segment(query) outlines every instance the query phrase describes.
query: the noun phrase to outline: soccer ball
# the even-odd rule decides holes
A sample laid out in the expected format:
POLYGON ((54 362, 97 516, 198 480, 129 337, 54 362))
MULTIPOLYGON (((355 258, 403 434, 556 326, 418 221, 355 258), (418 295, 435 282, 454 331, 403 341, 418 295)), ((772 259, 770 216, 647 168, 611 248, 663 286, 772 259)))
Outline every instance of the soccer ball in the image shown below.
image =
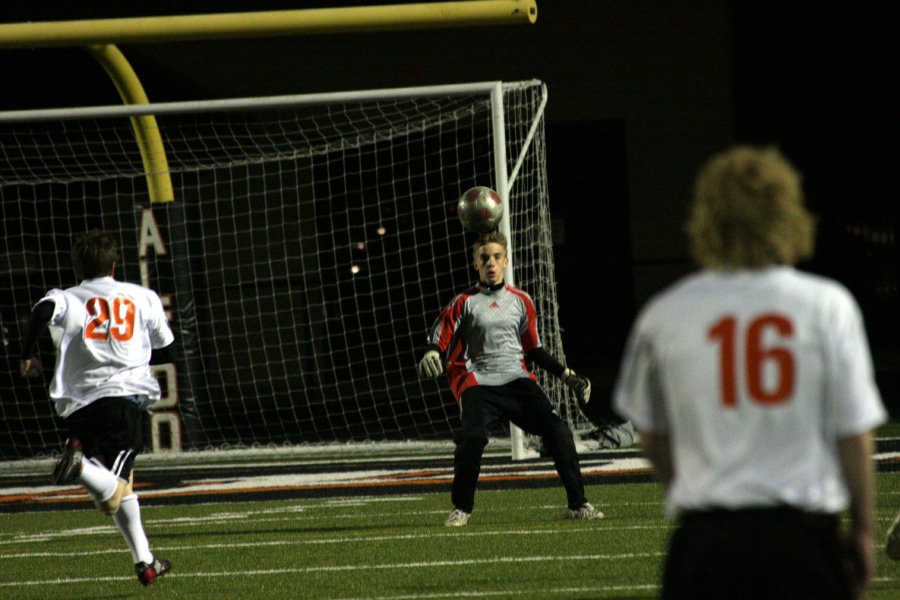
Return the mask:
POLYGON ((457 215, 465 228, 478 233, 487 233, 496 229, 503 215, 503 205, 500 197, 495 190, 482 186, 477 186, 469 189, 460 197, 457 208, 457 215))

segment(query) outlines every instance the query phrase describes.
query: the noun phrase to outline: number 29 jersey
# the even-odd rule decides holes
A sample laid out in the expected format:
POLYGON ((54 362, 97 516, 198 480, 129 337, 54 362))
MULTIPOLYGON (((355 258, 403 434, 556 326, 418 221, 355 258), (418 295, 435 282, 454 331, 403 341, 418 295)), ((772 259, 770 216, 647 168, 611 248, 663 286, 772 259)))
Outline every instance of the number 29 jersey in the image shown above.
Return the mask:
POLYGON ((847 290, 837 282, 782 266, 724 274, 705 271, 686 277, 650 301, 641 312, 630 335, 614 394, 615 407, 641 431, 670 435, 674 475, 667 500, 667 513, 672 518, 687 510, 788 505, 812 512, 834 513, 846 509, 849 501, 837 454, 837 439, 865 432, 885 421, 886 413, 874 381, 872 361, 858 305, 847 290))
POLYGON ((147 405, 160 399, 160 387, 149 366, 151 351, 171 344, 174 338, 159 296, 153 291, 135 284, 117 281, 110 276, 82 281, 80 285, 71 288, 50 290, 42 301, 53 301, 55 308, 49 323, 52 338, 56 347, 56 363, 50 393, 60 417, 66 417, 76 410, 102 397, 141 396, 147 405))

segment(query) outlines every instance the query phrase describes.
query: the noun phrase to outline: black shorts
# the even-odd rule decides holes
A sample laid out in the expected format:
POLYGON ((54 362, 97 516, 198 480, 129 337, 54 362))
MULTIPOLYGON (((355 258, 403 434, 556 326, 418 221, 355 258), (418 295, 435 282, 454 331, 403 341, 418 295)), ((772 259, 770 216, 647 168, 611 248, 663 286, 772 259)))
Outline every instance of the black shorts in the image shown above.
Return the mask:
POLYGON ((88 458, 96 460, 120 478, 128 480, 131 474, 135 457, 144 449, 145 411, 136 403, 127 398, 117 397, 99 399, 76 411, 64 420, 71 436, 76 438, 82 443, 84 455, 88 458))
POLYGON ((728 599, 763 598, 768 600, 803 599, 815 598, 820 600, 852 598, 851 589, 836 515, 814 514, 788 507, 740 509, 690 513, 682 518, 670 541, 663 577, 662 599, 728 599))
POLYGON ((506 384, 497 386, 479 385, 466 389, 460 397, 461 417, 464 428, 469 431, 482 431, 486 434, 500 422, 508 420, 529 434, 543 436, 554 431, 556 426, 563 423, 558 413, 538 383, 531 379, 522 377, 506 384))

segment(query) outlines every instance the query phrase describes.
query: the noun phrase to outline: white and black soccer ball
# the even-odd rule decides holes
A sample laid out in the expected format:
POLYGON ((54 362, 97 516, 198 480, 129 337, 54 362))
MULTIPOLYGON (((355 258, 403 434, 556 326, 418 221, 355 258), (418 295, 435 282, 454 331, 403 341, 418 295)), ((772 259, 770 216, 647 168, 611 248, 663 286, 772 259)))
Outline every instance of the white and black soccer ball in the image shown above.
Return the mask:
POLYGON ((478 233, 487 233, 497 229, 504 212, 502 201, 497 192, 485 186, 476 186, 467 190, 459 199, 457 210, 458 217, 466 229, 478 233))

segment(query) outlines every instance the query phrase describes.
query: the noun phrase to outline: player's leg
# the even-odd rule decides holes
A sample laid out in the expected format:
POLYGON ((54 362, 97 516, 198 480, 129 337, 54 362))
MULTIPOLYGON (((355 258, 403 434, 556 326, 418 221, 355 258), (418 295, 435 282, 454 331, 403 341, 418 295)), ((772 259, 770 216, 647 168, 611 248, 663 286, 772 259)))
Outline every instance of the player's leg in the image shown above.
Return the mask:
POLYGON ((118 509, 113 516, 115 523, 131 552, 137 578, 144 585, 150 585, 159 577, 163 576, 171 570, 171 565, 169 561, 164 559, 157 559, 151 551, 149 542, 142 524, 139 500, 132 487, 133 478, 132 474, 126 487, 118 509))
POLYGON ((489 427, 498 419, 497 411, 491 406, 489 386, 475 386, 467 390, 462 394, 460 403, 462 428, 457 440, 457 444, 454 454, 454 477, 452 487, 451 498, 456 511, 462 512, 465 516, 451 514, 447 521, 448 525, 463 525, 474 508, 474 498, 484 450, 488 442, 489 427), (462 522, 449 523, 453 520, 462 522))
POLYGON ((142 525, 138 497, 133 491, 132 482, 133 478, 126 484, 118 509, 113 515, 115 523, 131 552, 134 564, 153 562, 153 556, 150 551, 149 542, 142 525))
POLYGON ((98 507, 106 514, 112 516, 131 553, 138 579, 144 585, 149 585, 172 568, 168 561, 154 557, 142 524, 139 500, 133 489, 133 466, 136 456, 142 451, 145 420, 145 411, 136 403, 124 398, 105 398, 95 402, 96 406, 89 416, 92 418, 91 445, 85 445, 85 454, 91 458, 82 462, 82 477, 94 477, 98 480, 111 477, 115 480, 115 487, 111 493, 92 494, 98 507))
POLYGON ((532 380, 523 378, 507 385, 518 402, 518 410, 509 415, 510 420, 525 431, 533 435, 539 435, 546 450, 550 454, 567 495, 567 503, 572 518, 585 519, 603 517, 586 499, 578 455, 571 431, 556 411, 540 386, 532 380))
POLYGON ((115 503, 122 491, 123 482, 100 461, 93 457, 99 442, 108 432, 115 417, 111 417, 107 408, 107 399, 100 399, 76 411, 64 420, 70 436, 66 443, 62 456, 54 468, 53 479, 56 484, 77 481, 85 487, 99 509, 102 503, 115 503))

